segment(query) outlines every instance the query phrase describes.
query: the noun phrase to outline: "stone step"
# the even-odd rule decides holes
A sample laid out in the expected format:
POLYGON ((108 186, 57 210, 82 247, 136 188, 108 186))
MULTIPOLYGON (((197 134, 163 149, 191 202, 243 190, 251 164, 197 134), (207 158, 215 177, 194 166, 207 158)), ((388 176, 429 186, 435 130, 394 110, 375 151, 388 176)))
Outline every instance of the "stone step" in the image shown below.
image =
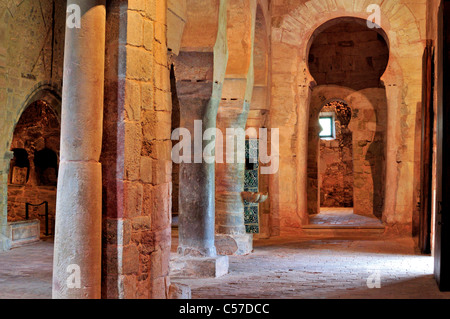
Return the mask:
POLYGON ((377 226, 363 226, 341 225, 304 225, 302 231, 302 237, 339 238, 377 238, 382 236, 385 232, 385 228, 383 225, 377 226))

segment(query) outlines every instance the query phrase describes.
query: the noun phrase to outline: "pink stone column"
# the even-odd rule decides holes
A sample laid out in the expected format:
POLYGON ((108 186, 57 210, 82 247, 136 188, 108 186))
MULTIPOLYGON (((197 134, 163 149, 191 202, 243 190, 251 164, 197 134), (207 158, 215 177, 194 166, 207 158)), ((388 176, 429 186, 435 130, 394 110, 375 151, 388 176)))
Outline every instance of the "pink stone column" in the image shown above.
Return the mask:
POLYGON ((298 193, 297 202, 297 213, 301 220, 301 224, 304 225, 309 223, 308 207, 308 200, 307 196, 308 190, 308 147, 309 125, 309 117, 311 97, 311 84, 307 81, 300 86, 299 87, 299 101, 297 115, 297 134, 296 161, 297 167, 296 171, 297 175, 297 195, 298 193))
POLYGON ((76 12, 68 8, 79 8, 81 15, 80 28, 66 25, 65 52, 62 103, 61 144, 61 155, 58 184, 56 211, 56 225, 53 272, 53 298, 82 299, 93 299, 101 297, 101 232, 102 210, 102 186, 101 165, 99 161, 102 144, 103 103, 106 13, 105 0, 69 0, 67 3, 69 15, 76 12))
POLYGON ((400 91, 399 86, 395 84, 393 80, 385 80, 386 94, 389 103, 387 111, 387 123, 386 146, 386 177, 384 207, 382 218, 387 224, 392 224, 396 223, 396 210, 398 183, 398 164, 397 159, 399 135, 398 126, 399 128, 398 119, 398 103, 400 91))
MULTIPOLYGON (((253 248, 253 235, 246 233, 244 217, 244 202, 241 194, 244 190, 245 172, 245 162, 240 163, 238 153, 245 159, 245 144, 239 146, 236 139, 232 150, 226 146, 229 132, 226 130, 231 128, 245 130, 250 106, 248 101, 241 99, 222 101, 217 119, 217 127, 224 133, 223 156, 223 163, 216 163, 216 219, 215 223, 216 227, 216 245, 218 253, 226 255, 245 255, 251 253, 253 248), (228 156, 234 157, 234 161, 230 163, 226 162, 228 156), (227 154, 230 150, 231 154, 227 154)), ((230 138, 235 140, 234 132, 232 132, 230 138)))

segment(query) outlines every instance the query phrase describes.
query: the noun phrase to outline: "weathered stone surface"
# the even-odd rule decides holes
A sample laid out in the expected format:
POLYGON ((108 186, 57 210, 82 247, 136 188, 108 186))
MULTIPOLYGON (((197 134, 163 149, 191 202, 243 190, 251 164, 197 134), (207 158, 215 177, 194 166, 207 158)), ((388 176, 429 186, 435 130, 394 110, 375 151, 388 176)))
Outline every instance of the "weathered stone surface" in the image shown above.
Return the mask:
POLYGON ((215 241, 217 253, 221 255, 247 255, 253 251, 253 234, 235 234, 233 235, 221 234, 220 233, 215 235, 215 241))
MULTIPOLYGON (((340 86, 338 95, 359 109, 353 120, 353 167, 355 212, 382 217, 390 232, 403 233, 409 231, 416 217, 419 188, 420 110, 422 83, 422 57, 425 39, 437 40, 437 1, 384 0, 381 4, 381 31, 366 30, 367 2, 345 0, 258 1, 174 0, 132 0, 126 1, 72 0, 84 10, 83 29, 65 34, 66 2, 42 0, 36 1, 6 1, 0 5, 0 233, 0 249, 9 249, 10 239, 6 237, 8 219, 20 218, 24 201, 45 199, 55 202, 55 189, 32 190, 25 196, 23 167, 11 168, 8 152, 13 148, 28 148, 26 141, 13 141, 14 128, 25 108, 37 101, 44 101, 52 107, 56 118, 62 118, 58 101, 64 81, 64 103, 61 158, 84 176, 63 177, 62 188, 72 181, 69 192, 61 190, 61 198, 69 204, 62 209, 64 216, 75 216, 71 225, 62 217, 60 225, 74 242, 82 242, 79 247, 68 243, 67 249, 61 247, 61 237, 57 238, 57 250, 77 255, 91 270, 97 284, 88 286, 98 288, 99 259, 88 254, 101 249, 103 274, 101 289, 103 298, 166 298, 170 295, 169 258, 171 202, 181 196, 180 212, 190 210, 192 215, 181 220, 180 253, 214 255, 214 215, 217 210, 217 231, 229 234, 215 242, 224 242, 224 251, 239 251, 240 244, 249 247, 247 239, 237 240, 227 236, 241 235, 240 166, 230 166, 219 173, 218 192, 222 198, 214 208, 214 166, 196 164, 172 174, 170 133, 173 128, 173 104, 170 83, 170 64, 175 63, 175 82, 182 105, 180 125, 192 129, 194 119, 204 119, 205 127, 216 127, 214 111, 219 104, 240 108, 242 114, 244 102, 248 104, 248 119, 242 127, 267 127, 280 129, 280 168, 278 173, 261 180, 261 192, 269 192, 269 200, 260 206, 262 236, 301 233, 301 227, 308 223, 308 200, 319 198, 318 183, 310 183, 312 171, 308 169, 308 120, 314 106, 315 85, 335 83, 358 88, 371 87, 367 90, 351 92, 340 86), (325 23, 341 22, 343 17, 358 18, 362 24, 348 35, 348 29, 322 33, 325 23), (101 152, 102 179, 96 171, 88 178, 77 165, 98 163, 101 152), (85 238, 97 238, 102 232, 104 246, 86 246, 85 238), (99 48, 104 41, 92 39, 92 29, 106 34, 106 50, 99 48), (383 75, 387 54, 380 51, 381 36, 389 45, 389 63, 383 75), (168 49, 184 58, 168 60, 168 49), (86 220, 94 215, 92 230, 86 231, 86 220), (181 177, 182 182, 174 188, 172 178, 181 177), (85 219, 72 214, 79 207, 85 219), (87 6, 101 3, 92 10, 85 11, 87 6), (72 43, 77 34, 81 38, 78 45, 72 43), (107 9, 95 18, 99 7, 107 9), (63 81, 63 57, 67 60, 63 81), (105 14, 108 28, 103 32, 105 14), (20 186, 7 186, 12 181, 20 186)), ((57 153, 58 137, 35 136, 31 149, 51 148, 57 153)), ((342 169, 333 163, 333 155, 328 151, 323 159, 330 177, 342 169)), ((67 277, 62 264, 56 264, 55 278, 61 282, 67 277)), ((329 177, 322 181, 323 191, 336 185, 329 177)), ((231 111, 219 118, 218 127, 225 123, 231 111)), ((327 145, 328 150, 339 148, 335 140, 327 145)), ((65 256, 55 254, 56 260, 66 260, 65 256)), ((313 209, 319 209, 316 200, 313 209)))
POLYGON ((102 141, 104 71, 105 57, 105 35, 106 9, 104 0, 84 0, 72 2, 81 8, 83 28, 78 32, 76 28, 66 27, 66 54, 64 64, 64 83, 62 105, 61 138, 61 156, 56 213, 55 249, 53 287, 53 297, 57 299, 96 299, 101 297, 101 276, 102 184, 101 164, 99 163, 102 141), (81 282, 78 288, 68 287, 68 269, 77 272, 81 282))
POLYGON ((228 274, 228 269, 229 265, 228 256, 203 257, 181 256, 176 256, 171 258, 170 267, 171 267, 170 272, 171 277, 176 278, 203 278, 207 277, 214 278, 220 277, 228 274))
POLYGON ((21 221, 8 223, 10 237, 11 243, 11 248, 19 247, 22 245, 31 243, 36 242, 40 240, 40 220, 30 220, 28 221, 21 221))
POLYGON ((180 284, 176 283, 171 283, 169 290, 169 298, 167 299, 191 299, 191 290, 189 286, 187 285, 180 284))

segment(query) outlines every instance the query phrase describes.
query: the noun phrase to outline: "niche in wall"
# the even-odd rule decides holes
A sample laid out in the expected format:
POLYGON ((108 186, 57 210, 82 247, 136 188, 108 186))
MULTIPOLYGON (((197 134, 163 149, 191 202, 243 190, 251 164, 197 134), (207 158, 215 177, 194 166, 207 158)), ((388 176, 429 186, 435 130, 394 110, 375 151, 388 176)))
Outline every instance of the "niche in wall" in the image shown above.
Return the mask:
POLYGON ((35 152, 34 159, 35 172, 36 176, 37 185, 44 186, 57 186, 57 179, 58 163, 57 156, 55 152, 47 148, 35 152))
POLYGON ((28 154, 25 149, 19 148, 12 149, 14 156, 11 162, 11 166, 10 173, 11 171, 10 179, 10 183, 16 185, 24 185, 27 183, 29 176, 30 163, 28 158, 28 154))

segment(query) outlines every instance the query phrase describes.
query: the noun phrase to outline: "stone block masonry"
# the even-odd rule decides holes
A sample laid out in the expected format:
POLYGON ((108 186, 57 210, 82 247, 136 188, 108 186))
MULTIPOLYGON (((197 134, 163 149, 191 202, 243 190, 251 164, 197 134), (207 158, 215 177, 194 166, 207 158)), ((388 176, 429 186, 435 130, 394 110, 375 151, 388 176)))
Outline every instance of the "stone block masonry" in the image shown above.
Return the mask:
POLYGON ((107 1, 107 15, 105 89, 104 133, 101 160, 103 167, 103 255, 102 298, 167 298, 169 294, 169 263, 172 183, 171 178, 171 110, 170 73, 167 57, 166 30, 166 1, 130 1, 124 6, 121 1, 107 1))

